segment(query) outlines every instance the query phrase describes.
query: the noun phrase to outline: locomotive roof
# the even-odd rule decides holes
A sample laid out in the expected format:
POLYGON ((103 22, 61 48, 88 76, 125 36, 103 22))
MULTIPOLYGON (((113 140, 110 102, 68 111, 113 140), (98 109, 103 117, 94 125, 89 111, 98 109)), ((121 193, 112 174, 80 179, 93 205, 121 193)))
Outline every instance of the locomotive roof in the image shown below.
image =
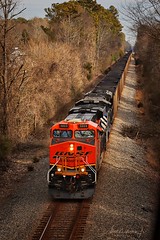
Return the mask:
POLYGON ((94 122, 105 114, 110 110, 110 105, 105 103, 108 101, 104 101, 97 103, 88 103, 84 104, 83 101, 79 101, 78 104, 69 111, 69 115, 67 116, 65 120, 70 121, 68 120, 77 119, 81 119, 83 121, 92 121, 94 122))
POLYGON ((106 84, 104 85, 100 85, 96 86, 92 93, 99 93, 101 91, 102 94, 107 94, 106 91, 110 91, 112 94, 113 96, 114 94, 116 89, 116 85, 112 86, 114 85, 108 84, 109 85, 106 84))
POLYGON ((63 128, 64 130, 68 128, 68 127, 65 128, 60 125, 64 125, 63 124, 65 125, 69 123, 73 124, 77 123, 78 124, 82 123, 83 125, 84 121, 87 125, 88 124, 92 127, 98 129, 96 128, 100 129, 100 128, 97 123, 89 119, 92 119, 88 116, 87 118, 87 116, 83 118, 82 119, 80 115, 80 118, 77 114, 77 116, 73 114, 71 115, 70 115, 65 119, 61 121, 56 123, 50 128, 55 129, 63 128))
MULTIPOLYGON (((102 96, 98 94, 97 96, 96 94, 93 96, 89 96, 91 95, 85 96, 85 98, 80 100, 76 102, 75 106, 79 106, 83 105, 92 104, 94 106, 98 105, 97 104, 101 106, 105 106, 110 105, 112 104, 104 98, 106 97, 102 95, 102 96)), ((106 92, 105 93, 106 95, 106 92)))
POLYGON ((91 113, 96 114, 98 110, 99 111, 101 112, 105 111, 106 107, 107 106, 99 106, 98 104, 98 106, 94 104, 88 104, 86 105, 82 105, 73 107, 69 112, 70 113, 91 113))
POLYGON ((92 92, 87 95, 88 96, 92 96, 90 95, 94 93, 96 97, 97 96, 101 97, 105 99, 106 95, 109 95, 111 98, 113 95, 112 91, 106 89, 106 91, 104 88, 100 87, 96 87, 92 92))
POLYGON ((93 120, 95 117, 95 113, 81 113, 77 112, 79 113, 72 113, 67 116, 65 120, 65 121, 69 121, 73 119, 81 119, 81 121, 93 121, 93 120))

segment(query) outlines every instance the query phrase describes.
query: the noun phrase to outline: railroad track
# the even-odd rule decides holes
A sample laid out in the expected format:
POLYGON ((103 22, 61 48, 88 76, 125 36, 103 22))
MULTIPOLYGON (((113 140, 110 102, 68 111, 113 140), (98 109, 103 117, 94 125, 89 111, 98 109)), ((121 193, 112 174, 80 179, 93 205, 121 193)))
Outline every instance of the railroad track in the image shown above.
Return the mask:
POLYGON ((31 239, 34 240, 75 240, 82 239, 85 225, 91 202, 91 200, 81 200, 77 201, 55 201, 51 203, 43 217, 36 231, 31 239))

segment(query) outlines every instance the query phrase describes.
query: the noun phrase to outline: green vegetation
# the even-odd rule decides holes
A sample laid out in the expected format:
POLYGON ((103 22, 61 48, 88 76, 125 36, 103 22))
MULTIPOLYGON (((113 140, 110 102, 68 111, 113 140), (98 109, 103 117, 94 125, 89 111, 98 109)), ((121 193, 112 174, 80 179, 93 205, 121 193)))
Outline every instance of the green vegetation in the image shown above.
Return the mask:
POLYGON ((22 34, 22 38, 21 39, 24 44, 30 43, 29 42, 30 39, 29 34, 26 29, 23 29, 22 34))
POLYGON ((92 64, 88 62, 83 65, 84 69, 88 70, 87 71, 87 79, 90 80, 91 80, 92 76, 92 64))
POLYGON ((27 24, 28 20, 26 20, 26 19, 22 17, 19 17, 15 19, 15 21, 22 24, 22 23, 27 24))

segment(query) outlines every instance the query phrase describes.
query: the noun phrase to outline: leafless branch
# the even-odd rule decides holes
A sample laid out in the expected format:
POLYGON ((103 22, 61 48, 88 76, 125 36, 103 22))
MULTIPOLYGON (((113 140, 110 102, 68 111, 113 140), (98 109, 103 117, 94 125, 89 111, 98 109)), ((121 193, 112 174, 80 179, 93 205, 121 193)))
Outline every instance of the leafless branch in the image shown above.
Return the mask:
POLYGON ((147 34, 151 37, 155 38, 160 39, 160 29, 159 25, 160 21, 160 0, 146 0, 142 1, 135 0, 135 2, 131 5, 127 5, 123 7, 124 11, 123 10, 123 14, 127 20, 128 19, 131 22, 133 27, 131 28, 137 28, 135 29, 136 31, 139 27, 144 26, 144 30, 146 30, 146 34, 147 34))

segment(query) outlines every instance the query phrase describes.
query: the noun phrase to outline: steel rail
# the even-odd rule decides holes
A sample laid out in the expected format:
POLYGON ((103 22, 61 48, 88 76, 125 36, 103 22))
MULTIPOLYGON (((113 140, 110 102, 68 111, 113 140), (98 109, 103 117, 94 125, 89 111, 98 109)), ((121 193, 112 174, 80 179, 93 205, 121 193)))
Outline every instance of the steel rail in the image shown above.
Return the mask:
POLYGON ((84 200, 80 200, 80 201, 69 202, 59 201, 55 203, 54 208, 52 205, 52 210, 48 213, 43 216, 41 226, 38 227, 32 239, 33 240, 49 240, 53 239, 60 240, 73 240, 82 239, 83 233, 85 226, 88 213, 91 202, 91 201, 84 200))

